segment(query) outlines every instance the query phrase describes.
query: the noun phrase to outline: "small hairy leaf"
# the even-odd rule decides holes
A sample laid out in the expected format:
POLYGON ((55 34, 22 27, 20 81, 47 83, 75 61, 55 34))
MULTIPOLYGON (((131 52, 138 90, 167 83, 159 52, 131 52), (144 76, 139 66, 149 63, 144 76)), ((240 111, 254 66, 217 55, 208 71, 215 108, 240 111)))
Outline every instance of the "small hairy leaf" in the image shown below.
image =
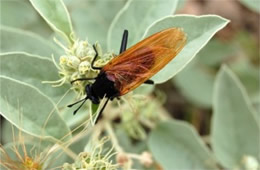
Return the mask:
POLYGON ((150 148, 156 160, 162 165, 163 169, 168 170, 177 170, 198 169, 202 170, 203 169, 207 170, 212 169, 216 169, 215 162, 211 154, 199 137, 198 135, 192 127, 186 123, 179 121, 170 121, 166 122, 162 122, 157 128, 153 130, 150 137, 148 141, 149 148, 150 148))
POLYGON ((219 72, 217 76, 214 88, 213 114, 212 135, 212 146, 217 158, 223 166, 229 169, 233 168, 242 162, 243 156, 252 156, 259 160, 260 147, 259 145, 260 141, 259 137, 260 131, 260 125, 257 121, 257 115, 252 107, 250 103, 249 97, 244 88, 236 76, 224 65, 219 72))
POLYGON ((34 136, 41 137, 49 137, 61 140, 66 138, 67 139, 70 137, 69 130, 64 121, 60 116, 55 105, 48 97, 38 90, 32 86, 10 78, 2 76, 0 76, 0 81, 1 85, 0 87, 1 95, 0 101, 1 115, 6 119, 13 124, 18 128, 23 131, 34 136))

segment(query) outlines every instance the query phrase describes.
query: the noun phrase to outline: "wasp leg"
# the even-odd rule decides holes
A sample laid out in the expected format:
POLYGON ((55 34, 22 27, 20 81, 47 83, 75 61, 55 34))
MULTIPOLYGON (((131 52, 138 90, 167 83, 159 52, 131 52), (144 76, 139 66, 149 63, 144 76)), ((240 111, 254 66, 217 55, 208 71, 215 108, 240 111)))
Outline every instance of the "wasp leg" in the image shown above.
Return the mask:
POLYGON ((105 103, 102 107, 99 113, 97 118, 96 119, 95 125, 97 123, 102 116, 102 112, 103 112, 107 104, 110 99, 111 98, 107 98, 106 102, 105 103))
POLYGON ((70 83, 72 84, 77 81, 91 80, 95 80, 97 78, 77 78, 79 79, 72 80, 70 83))
POLYGON ((147 80, 143 83, 148 84, 152 84, 150 85, 154 84, 154 81, 152 80, 147 80))
POLYGON ((98 53, 96 49, 95 45, 93 45, 93 49, 94 49, 96 54, 91 63, 91 67, 92 69, 101 70, 102 68, 103 67, 98 67, 94 66, 94 62, 95 62, 98 56, 98 53))
POLYGON ((119 53, 120 54, 125 51, 127 47, 128 35, 128 30, 124 30, 123 37, 122 35, 121 47, 119 53))

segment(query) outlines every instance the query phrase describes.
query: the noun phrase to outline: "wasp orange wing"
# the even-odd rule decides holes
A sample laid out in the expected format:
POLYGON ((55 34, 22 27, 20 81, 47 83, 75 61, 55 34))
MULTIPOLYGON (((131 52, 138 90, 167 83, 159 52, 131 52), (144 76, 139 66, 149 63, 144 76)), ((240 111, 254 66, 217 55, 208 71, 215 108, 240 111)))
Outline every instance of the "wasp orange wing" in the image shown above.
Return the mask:
POLYGON ((185 44, 186 40, 186 35, 181 29, 177 28, 169 28, 153 35, 143 40, 127 50, 113 59, 101 69, 106 72, 108 78, 115 83, 115 87, 119 90, 121 96, 136 88, 144 82, 150 78, 160 70, 174 58, 181 50, 185 44))

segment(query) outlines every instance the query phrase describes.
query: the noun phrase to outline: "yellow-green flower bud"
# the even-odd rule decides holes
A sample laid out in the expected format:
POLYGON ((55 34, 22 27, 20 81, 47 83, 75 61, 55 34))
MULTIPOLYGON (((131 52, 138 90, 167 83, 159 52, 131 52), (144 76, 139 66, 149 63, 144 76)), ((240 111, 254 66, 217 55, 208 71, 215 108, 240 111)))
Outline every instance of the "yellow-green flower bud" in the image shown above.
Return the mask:
POLYGON ((87 41, 80 41, 76 43, 75 44, 75 48, 74 46, 75 50, 75 55, 80 58, 82 58, 86 56, 87 56, 88 50, 88 46, 89 46, 87 41))
MULTIPOLYGON (((66 49, 65 53, 67 54, 61 56, 59 66, 57 66, 59 69, 59 73, 62 78, 61 79, 57 81, 53 81, 52 83, 59 83, 58 86, 60 86, 66 82, 70 82, 79 78, 94 78, 98 76, 99 72, 99 70, 93 69, 91 68, 91 64, 93 60, 96 55, 96 51, 97 51, 98 55, 94 64, 97 67, 102 67, 106 64, 114 57, 114 53, 103 54, 102 51, 101 46, 97 43, 94 44, 96 50, 95 52, 93 45, 89 43, 86 41, 75 40, 73 46, 66 49)), ((77 81, 72 84, 72 87, 73 85, 75 91, 79 92, 80 94, 84 94, 86 84, 92 83, 92 81, 77 81)))
MULTIPOLYGON (((118 164, 114 164, 112 160, 111 159, 112 154, 111 153, 112 150, 111 150, 106 153, 103 151, 103 147, 104 143, 99 143, 95 146, 91 147, 89 152, 83 152, 79 154, 74 163, 70 164, 69 163, 65 163, 63 166, 63 170, 74 170, 78 169, 95 170, 115 170, 119 169, 119 168, 118 164)), ((104 140, 100 142, 106 142, 104 140)))
POLYGON ((67 65, 68 60, 68 56, 63 55, 63 56, 60 57, 60 65, 64 67, 65 66, 67 65))
POLYGON ((75 55, 82 60, 85 60, 87 58, 93 58, 96 54, 96 53, 91 44, 90 44, 86 41, 78 41, 74 44, 73 48, 75 51, 75 55))
POLYGON ((99 55, 99 56, 103 56, 102 48, 101 47, 99 43, 95 43, 95 46, 97 51, 99 55))
POLYGON ((99 59, 95 62, 95 66, 98 67, 102 67, 106 64, 105 60, 101 59, 99 59))
POLYGON ((70 80, 71 81, 72 81, 76 79, 80 78, 79 73, 77 72, 75 72, 71 75, 70 80))
POLYGON ((67 66, 71 67, 72 68, 77 69, 80 63, 80 59, 75 56, 68 56, 67 66))
POLYGON ((87 56, 93 57, 97 54, 96 53, 92 46, 90 46, 89 48, 88 46, 87 56))
POLYGON ((91 69, 91 71, 87 71, 85 75, 85 77, 92 78, 98 77, 97 76, 99 72, 99 70, 95 70, 91 69))
POLYGON ((250 170, 259 170, 259 166, 260 167, 258 162, 256 158, 252 156, 246 155, 244 157, 243 155, 242 161, 242 165, 241 169, 250 170))
POLYGON ((87 72, 90 71, 90 63, 88 61, 84 61, 80 63, 78 69, 80 75, 86 75, 87 72))

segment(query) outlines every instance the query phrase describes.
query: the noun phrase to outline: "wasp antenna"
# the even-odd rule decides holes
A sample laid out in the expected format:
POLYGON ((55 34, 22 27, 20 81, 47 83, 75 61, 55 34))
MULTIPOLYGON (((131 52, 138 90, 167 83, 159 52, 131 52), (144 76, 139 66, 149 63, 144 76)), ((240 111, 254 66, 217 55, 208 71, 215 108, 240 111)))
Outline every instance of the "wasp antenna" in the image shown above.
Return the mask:
POLYGON ((86 97, 79 107, 73 112, 73 115, 75 115, 78 111, 84 104, 87 100, 89 98, 87 97, 86 97))
POLYGON ((71 107, 83 101, 88 99, 88 96, 78 101, 67 106, 67 107, 71 107))
POLYGON ((111 98, 108 98, 105 103, 102 107, 102 108, 99 112, 95 122, 96 125, 97 123, 101 117, 102 113, 104 110, 107 104, 110 99, 111 98))
POLYGON ((77 81, 91 80, 95 80, 95 78, 77 78, 79 79, 72 80, 70 83, 72 84, 77 81))

